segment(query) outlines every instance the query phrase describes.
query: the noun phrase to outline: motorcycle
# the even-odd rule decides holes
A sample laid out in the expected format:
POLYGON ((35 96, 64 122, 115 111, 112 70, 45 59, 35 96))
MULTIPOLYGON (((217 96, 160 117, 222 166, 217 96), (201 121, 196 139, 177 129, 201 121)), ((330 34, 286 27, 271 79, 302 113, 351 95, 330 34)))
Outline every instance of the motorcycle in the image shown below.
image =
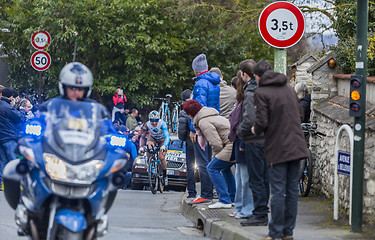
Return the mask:
POLYGON ((50 101, 48 105, 43 124, 32 124, 26 125, 26 136, 20 139, 16 151, 20 157, 9 162, 4 169, 3 176, 4 194, 9 204, 15 211, 15 217, 19 235, 28 237, 34 240, 45 239, 49 240, 60 239, 83 239, 90 240, 103 236, 108 230, 108 218, 107 213, 114 201, 118 188, 124 185, 124 174, 123 169, 127 160, 123 148, 126 142, 125 138, 109 134, 103 117, 105 110, 102 105, 92 102, 76 102, 57 98, 50 101))

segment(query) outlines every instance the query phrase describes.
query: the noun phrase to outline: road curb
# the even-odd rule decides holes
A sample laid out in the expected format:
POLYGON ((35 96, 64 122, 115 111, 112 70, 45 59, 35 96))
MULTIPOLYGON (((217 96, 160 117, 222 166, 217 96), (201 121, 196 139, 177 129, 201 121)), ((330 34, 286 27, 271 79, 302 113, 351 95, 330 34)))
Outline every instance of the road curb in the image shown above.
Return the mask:
POLYGON ((232 223, 226 220, 231 217, 227 214, 235 209, 208 209, 207 204, 203 204, 191 205, 187 204, 193 199, 186 199, 186 194, 185 194, 181 204, 181 214, 186 218, 195 224, 196 228, 203 230, 205 236, 215 239, 236 240, 260 240, 265 236, 263 235, 261 236, 255 233, 252 233, 248 227, 242 227, 237 223, 232 223))

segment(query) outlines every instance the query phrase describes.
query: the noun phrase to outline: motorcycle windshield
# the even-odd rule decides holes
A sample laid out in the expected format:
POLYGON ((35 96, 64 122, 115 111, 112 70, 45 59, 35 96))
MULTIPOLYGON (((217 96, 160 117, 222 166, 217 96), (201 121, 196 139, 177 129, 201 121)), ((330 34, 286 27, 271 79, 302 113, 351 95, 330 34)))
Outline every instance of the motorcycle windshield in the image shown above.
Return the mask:
POLYGON ((46 128, 44 134, 44 139, 57 155, 72 163, 76 163, 90 159, 98 154, 102 148, 103 143, 100 144, 101 129, 103 118, 103 106, 94 102, 89 102, 73 101, 61 99, 54 99, 47 105, 46 122, 46 128))

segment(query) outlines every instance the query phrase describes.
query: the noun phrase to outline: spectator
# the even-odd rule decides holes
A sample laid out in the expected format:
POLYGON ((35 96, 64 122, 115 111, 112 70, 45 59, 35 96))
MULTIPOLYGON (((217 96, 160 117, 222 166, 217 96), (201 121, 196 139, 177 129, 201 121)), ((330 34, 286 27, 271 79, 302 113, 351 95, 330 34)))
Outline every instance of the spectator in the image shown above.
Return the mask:
POLYGON ((34 107, 33 106, 29 100, 24 98, 20 102, 20 107, 18 108, 23 109, 24 109, 26 113, 26 122, 30 122, 32 118, 33 119, 35 117, 32 111, 30 110, 34 107))
POLYGON ((219 84, 220 90, 220 109, 221 113, 220 115, 228 119, 229 119, 229 114, 233 111, 236 100, 236 90, 228 85, 226 81, 224 79, 223 81, 223 76, 220 69, 216 67, 210 69, 210 72, 215 72, 220 75, 220 80, 221 80, 219 84))
POLYGON ((237 131, 241 116, 242 105, 244 98, 244 88, 243 90, 244 82, 239 78, 235 77, 232 79, 232 83, 237 90, 236 99, 236 104, 235 108, 231 113, 229 119, 231 128, 230 129, 229 141, 233 142, 233 147, 234 157, 236 161, 235 178, 236 185, 235 206, 236 211, 229 215, 239 219, 247 218, 251 215, 254 208, 252 191, 251 191, 249 183, 249 174, 246 162, 246 158, 242 140, 237 137, 237 131))
POLYGON ((116 112, 120 112, 123 113, 124 111, 125 103, 127 102, 127 98, 126 97, 124 93, 123 95, 123 90, 118 85, 116 92, 117 93, 113 96, 113 100, 114 106, 112 112, 112 121, 116 120, 115 119, 115 114, 116 112))
POLYGON ((265 136, 265 156, 269 169, 272 199, 271 200, 271 220, 269 224, 269 233, 265 240, 278 239, 293 239, 293 231, 295 227, 298 203, 299 160, 307 157, 305 138, 301 128, 301 108, 296 94, 292 87, 287 84, 286 75, 272 71, 269 63, 265 61, 260 61, 255 65, 254 70, 256 80, 260 86, 254 94, 254 102, 256 109, 256 118, 254 126, 252 128, 252 132, 258 136, 264 132, 265 136))
POLYGON ((2 96, 2 91, 5 87, 2 85, 0 85, 0 99, 2 96))
POLYGON ((138 110, 135 108, 133 108, 131 114, 129 114, 127 119, 126 122, 126 127, 131 131, 132 131, 138 126, 138 122, 137 122, 136 118, 138 114, 138 110))
POLYGON ((2 96, 0 102, 0 157, 0 189, 2 189, 2 172, 6 164, 10 161, 16 158, 15 150, 19 136, 20 131, 19 127, 25 120, 25 109, 17 110, 11 105, 12 99, 14 99, 13 95, 14 93, 13 88, 4 88, 2 91, 2 96))
MULTIPOLYGON (((205 54, 201 54, 195 58, 192 63, 192 67, 194 71, 197 80, 194 86, 193 95, 193 99, 199 102, 203 106, 211 107, 215 108, 220 113, 220 88, 218 84, 220 83, 220 76, 216 73, 213 72, 211 73, 208 72, 208 66, 205 54)), ((191 120, 189 120, 190 128, 190 137, 193 143, 194 150, 196 162, 199 170, 201 182, 201 195, 194 199, 188 204, 193 204, 206 203, 211 202, 213 197, 213 186, 210 178, 207 171, 207 165, 211 159, 212 155, 212 150, 210 144, 207 144, 204 150, 201 149, 197 141, 197 136, 194 129, 193 124, 191 120)))
POLYGON ((242 104, 242 117, 237 130, 238 137, 244 142, 245 153, 246 159, 246 164, 248 168, 249 181, 253 196, 254 209, 251 216, 245 221, 241 222, 241 226, 264 226, 268 224, 268 216, 269 186, 268 173, 266 163, 264 156, 264 135, 254 136, 251 132, 251 128, 254 124, 255 118, 254 93, 257 89, 257 83, 254 77, 253 70, 255 63, 254 61, 249 59, 241 62, 239 67, 240 67, 241 78, 244 82, 244 100, 242 104))
POLYGON ((12 106, 17 108, 20 106, 18 106, 20 99, 18 91, 16 89, 12 88, 12 92, 13 92, 12 96, 13 96, 12 102, 12 106))
MULTIPOLYGON (((230 125, 229 120, 219 115, 219 113, 216 109, 208 107, 202 107, 198 101, 191 100, 184 103, 183 107, 191 120, 192 119, 194 123, 194 127, 198 133, 198 137, 205 137, 212 147, 213 159, 207 164, 207 170, 217 192, 219 201, 208 206, 210 208, 231 208, 234 200, 236 190, 235 187, 235 180, 231 168, 235 164, 231 161, 232 146, 234 145, 229 141, 228 137, 230 129, 230 125)), ((201 143, 201 147, 203 148, 205 144, 201 143)))
MULTIPOLYGON (((195 166, 194 151, 193 144, 189 136, 190 135, 190 131, 189 118, 185 111, 182 109, 179 114, 178 134, 179 139, 186 142, 186 155, 187 177, 187 188, 188 194, 187 198, 195 198, 197 193, 195 183, 195 166)), ((189 89, 187 89, 182 92, 181 98, 183 102, 190 100, 191 95, 192 91, 189 89)))
POLYGON ((310 109, 311 101, 311 94, 310 94, 306 85, 307 84, 301 83, 297 83, 295 87, 295 90, 297 94, 297 96, 300 101, 303 111, 303 118, 302 123, 309 123, 310 121, 311 107, 310 109))

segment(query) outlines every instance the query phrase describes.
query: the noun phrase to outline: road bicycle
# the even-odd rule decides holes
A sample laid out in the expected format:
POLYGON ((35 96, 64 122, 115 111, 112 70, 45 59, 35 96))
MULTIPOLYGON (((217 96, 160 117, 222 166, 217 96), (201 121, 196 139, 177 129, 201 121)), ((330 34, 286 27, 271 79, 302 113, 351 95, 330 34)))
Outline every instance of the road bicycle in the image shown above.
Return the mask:
POLYGON ((180 107, 180 103, 178 102, 171 102, 172 95, 171 94, 167 94, 165 98, 163 98, 153 97, 152 101, 158 100, 162 100, 161 105, 158 111, 162 120, 165 121, 168 127, 171 132, 177 132, 178 124, 178 116, 180 107), (171 116, 170 107, 169 107, 172 103, 174 106, 172 112, 172 118, 171 116))
MULTIPOLYGON (((308 156, 306 159, 302 159, 300 162, 299 187, 299 192, 300 196, 305 197, 307 197, 310 191, 311 186, 312 182, 313 170, 313 161, 311 151, 309 148, 308 140, 307 143, 308 146, 307 149, 308 156)), ((301 126, 305 136, 307 140, 309 136, 325 136, 327 135, 323 133, 316 130, 317 126, 310 123, 302 123, 301 126)))
POLYGON ((161 194, 164 190, 164 182, 163 171, 161 166, 161 162, 158 157, 160 148, 155 146, 155 147, 150 149, 146 144, 145 149, 150 155, 148 159, 147 158, 148 170, 148 177, 149 185, 150 189, 153 194, 156 194, 158 190, 159 190, 161 194))

